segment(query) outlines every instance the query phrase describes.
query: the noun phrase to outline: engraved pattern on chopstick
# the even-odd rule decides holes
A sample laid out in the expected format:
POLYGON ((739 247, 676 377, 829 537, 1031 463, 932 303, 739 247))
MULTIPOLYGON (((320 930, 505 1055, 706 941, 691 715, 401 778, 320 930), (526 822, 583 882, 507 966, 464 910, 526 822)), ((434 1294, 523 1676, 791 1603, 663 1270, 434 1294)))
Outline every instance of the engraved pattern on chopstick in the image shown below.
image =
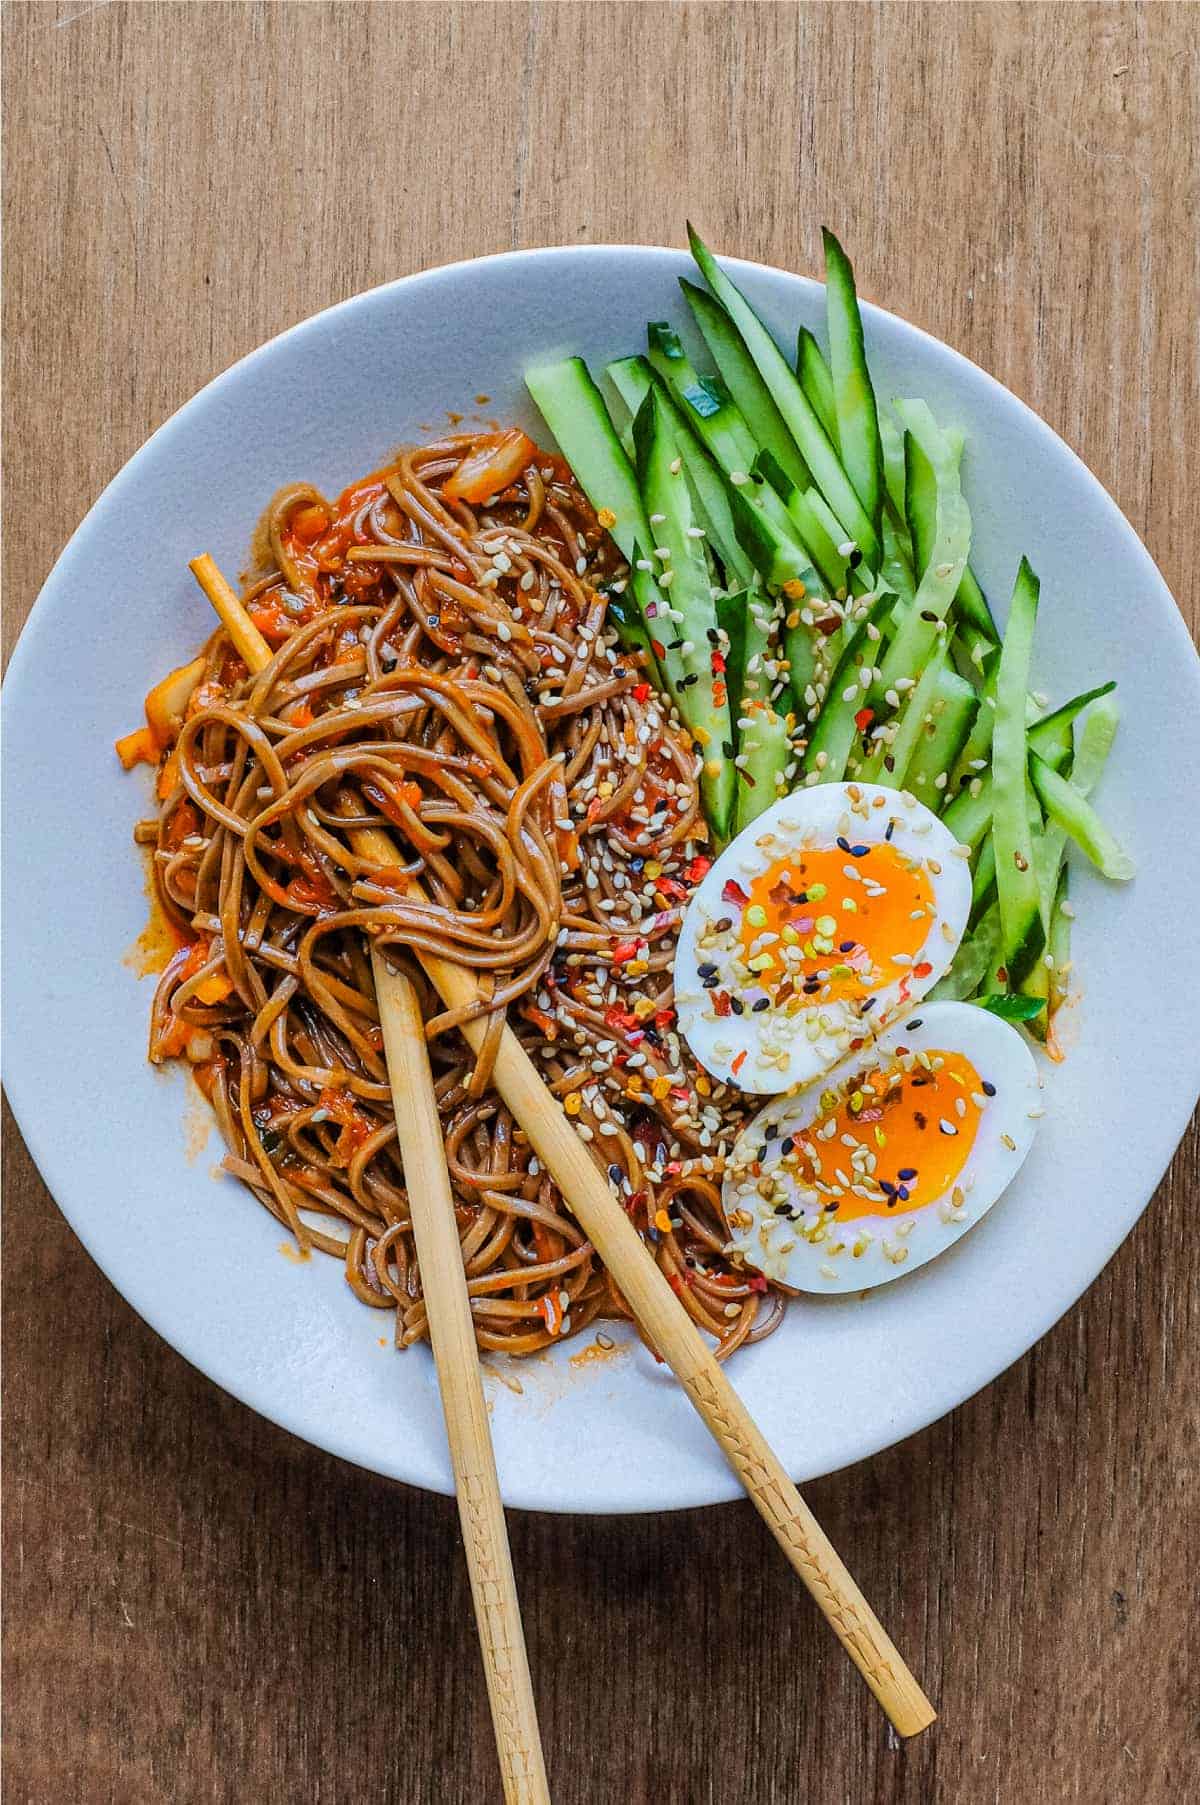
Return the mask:
POLYGON ((519 1802, 536 1800, 534 1755, 521 1737, 521 1716, 514 1677, 514 1653, 508 1633, 503 1579, 496 1565, 490 1523, 487 1488, 479 1475, 472 1473, 461 1478, 458 1485, 459 1513, 468 1542, 468 1558, 474 1586, 479 1630, 487 1643, 487 1671, 492 1682, 494 1719, 503 1732, 498 1741, 506 1795, 519 1802))

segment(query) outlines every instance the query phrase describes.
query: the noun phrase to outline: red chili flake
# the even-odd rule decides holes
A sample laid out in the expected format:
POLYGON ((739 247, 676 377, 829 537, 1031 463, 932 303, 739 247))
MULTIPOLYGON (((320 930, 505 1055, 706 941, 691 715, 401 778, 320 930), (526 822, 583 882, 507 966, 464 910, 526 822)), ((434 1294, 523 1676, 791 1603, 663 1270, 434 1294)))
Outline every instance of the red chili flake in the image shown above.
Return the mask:
POLYGON ((616 965, 625 963, 635 958, 637 954, 637 941, 619 942, 612 950, 612 963, 616 965))
POLYGON ((724 674, 727 668, 725 657, 718 651, 714 651, 711 656, 711 669, 714 676, 724 674))
POLYGON ((660 878, 656 884, 656 890, 667 898, 681 900, 686 898, 688 893, 685 887, 675 879, 667 878, 660 878))
POLYGON ((840 617, 836 615, 830 615, 815 621, 814 626, 817 631, 826 636, 830 635, 839 629, 842 624, 840 617))
POLYGON ((874 710, 869 707, 864 707, 857 712, 854 718, 856 727, 860 733, 865 731, 874 720, 874 710))
POLYGON ((748 1289, 752 1292, 763 1294, 767 1292, 768 1287, 766 1278, 760 1275, 756 1275, 748 1280, 748 1289))
POLYGON ((736 1076, 739 1072, 747 1057, 747 1049, 742 1049, 733 1060, 731 1066, 732 1073, 736 1076))
POLYGON ((656 1027, 663 1028, 670 1026, 673 1022, 675 1013, 673 1008, 670 1007, 655 1011, 654 1020, 656 1027))
MULTIPOLYGON (((630 1046, 636 1048, 645 1038, 644 1030, 637 1028, 628 1032, 628 1039, 630 1046)), ((623 1063, 628 1055, 620 1053, 615 1056, 616 1063, 623 1063)))
POLYGON ((605 1009, 604 1016, 605 1023, 609 1028, 627 1030, 637 1026, 637 1017, 616 1003, 605 1009))
POLYGON ((665 1165, 664 1170, 667 1175, 673 1176, 678 1175, 681 1171, 681 1162, 677 1160, 671 1160, 665 1165))
POLYGON ((681 1295, 683 1287, 680 1277, 677 1273, 672 1272, 667 1275, 668 1283, 676 1295, 681 1295))
POLYGON ((643 681, 635 685, 632 691, 633 698, 640 703, 647 701, 651 692, 649 683, 643 681))
POLYGON ((686 1086, 673 1086, 670 1091, 670 1095, 680 1101, 686 1103, 690 1098, 691 1094, 689 1090, 686 1086))
POLYGON ((727 1017, 732 1014, 731 999, 727 991, 719 991, 714 994, 713 1000, 716 1017, 727 1017))
POLYGON ((729 879, 724 884, 721 894, 722 901, 739 904, 745 906, 749 901, 749 896, 743 889, 736 879, 729 879))
POLYGON ((684 875, 688 882, 695 884, 699 883, 708 872, 711 867, 712 861, 702 855, 697 855, 685 869, 684 875))
POLYGON ((657 659, 661 660, 665 658, 666 647, 656 639, 652 638, 650 642, 652 651, 657 659))
POLYGON ((924 978, 931 974, 933 968, 931 963, 927 961, 922 961, 913 968, 913 975, 918 978, 924 978))

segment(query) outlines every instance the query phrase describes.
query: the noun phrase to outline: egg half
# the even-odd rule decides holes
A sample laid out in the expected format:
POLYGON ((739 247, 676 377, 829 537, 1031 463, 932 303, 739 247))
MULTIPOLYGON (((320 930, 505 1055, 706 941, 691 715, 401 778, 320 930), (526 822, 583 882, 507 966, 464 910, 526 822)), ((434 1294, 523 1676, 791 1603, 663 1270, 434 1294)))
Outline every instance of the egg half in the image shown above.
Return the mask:
POLYGON ((681 926, 674 967, 678 1022, 695 1056, 713 1075, 748 1092, 772 1093, 811 1083, 923 996, 947 970, 967 925, 972 891, 967 853, 936 816, 905 791, 849 782, 802 789, 774 803, 721 854, 694 893, 681 926))
POLYGON ((953 1244, 986 1212, 1017 1173, 1029 1149, 1042 1113, 1038 1072, 1028 1045, 1012 1026, 978 1006, 940 1001, 920 1008, 807 1090, 772 1100, 738 1137, 726 1170, 723 1199, 731 1233, 730 1251, 770 1279, 794 1291, 834 1294, 873 1288, 914 1270, 953 1244))

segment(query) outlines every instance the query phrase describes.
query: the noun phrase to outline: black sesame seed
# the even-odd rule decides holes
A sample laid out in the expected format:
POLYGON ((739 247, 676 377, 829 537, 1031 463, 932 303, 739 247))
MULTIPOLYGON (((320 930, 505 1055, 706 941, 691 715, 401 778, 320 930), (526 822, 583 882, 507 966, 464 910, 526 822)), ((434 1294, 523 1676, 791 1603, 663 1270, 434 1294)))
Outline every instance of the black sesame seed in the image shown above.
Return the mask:
POLYGON ((898 1178, 902 1181, 908 1181, 917 1178, 917 1169, 911 1168, 903 1168, 898 1173, 898 1178))
POLYGON ((934 611, 928 610, 921 610, 920 617, 923 621, 931 623, 936 623, 939 617, 934 611))
POLYGON ((894 819, 890 819, 885 830, 885 840, 891 842, 896 824, 894 819))
POLYGON ((785 1156, 790 1155, 794 1148, 795 1143, 793 1137, 787 1136, 780 1144, 780 1149, 781 1155, 785 1156))
POLYGON ((711 962, 698 964, 697 970, 700 977, 705 978, 713 975, 717 970, 716 964, 711 962))
POLYGON ((914 1111, 914 1122, 919 1130, 923 1131, 928 1127, 927 1118, 922 1112, 914 1111))
POLYGON ((764 1011, 769 1007, 770 999, 764 996, 754 1001, 752 1008, 752 1013, 760 1013, 764 1011))
POLYGON ((922 1026, 922 1018, 916 1018, 907 1023, 907 1032, 914 1032, 922 1026))
POLYGON ((861 1005, 860 1014, 865 1014, 875 1007, 877 1002, 877 997, 873 996, 868 996, 861 1005))
POLYGON ((894 773, 895 769, 895 761, 894 756, 890 754, 886 754, 884 758, 884 764, 889 774, 894 773))
POLYGON ((846 838, 842 836, 838 836, 836 842, 837 847, 844 852, 849 853, 850 849, 849 843, 846 838))
POLYGON ((849 849, 852 857, 856 858, 864 858, 869 852, 869 847, 863 844, 853 846, 849 849))
POLYGON ((440 616, 437 613, 428 615, 426 625, 431 628, 436 628, 440 623, 440 616))
POLYGON ((706 636, 709 643, 715 647, 719 644, 719 633, 716 627, 710 627, 706 629, 706 636))
POLYGON ((608 1166, 608 1175, 610 1179, 615 1185, 621 1182, 623 1175, 621 1167, 615 1163, 608 1166))
POLYGON ((848 562, 850 569, 857 569, 861 564, 863 560, 863 553, 861 549, 857 548, 849 555, 848 562))
POLYGON ((699 681, 699 674, 694 672, 680 678, 679 688, 689 688, 694 685, 699 681))
POLYGON ((825 1212, 836 1212, 840 1203, 836 1200, 829 1200, 824 1203, 823 1208, 825 1212))
POLYGON ((897 1187, 897 1196, 900 1201, 908 1201, 910 1197, 910 1193, 908 1189, 904 1184, 897 1187))
POLYGON ((789 1206, 785 1203, 781 1203, 773 1206, 773 1214, 777 1216, 786 1216, 789 1212, 789 1206))
POLYGON ((981 1089, 985 1095, 992 1097, 996 1095, 996 1087, 991 1083, 987 1081, 981 1081, 981 1089))
POLYGON ((847 953, 853 951, 856 944, 853 940, 849 940, 839 943, 838 949, 840 953, 847 953))
POLYGON ((736 997, 731 997, 730 1001, 732 1010, 735 1015, 740 1016, 744 1013, 744 1005, 740 999, 736 997))
POLYGON ((673 650, 677 650, 681 649, 685 642, 684 637, 680 636, 668 642, 669 649, 673 650))
POLYGON ((880 1189, 888 1196, 894 1196, 897 1188, 895 1184, 885 1179, 878 1180, 880 1189))
POLYGON ((723 933, 729 931, 733 924, 732 918, 728 917, 721 917, 714 925, 714 931, 718 933, 723 933))

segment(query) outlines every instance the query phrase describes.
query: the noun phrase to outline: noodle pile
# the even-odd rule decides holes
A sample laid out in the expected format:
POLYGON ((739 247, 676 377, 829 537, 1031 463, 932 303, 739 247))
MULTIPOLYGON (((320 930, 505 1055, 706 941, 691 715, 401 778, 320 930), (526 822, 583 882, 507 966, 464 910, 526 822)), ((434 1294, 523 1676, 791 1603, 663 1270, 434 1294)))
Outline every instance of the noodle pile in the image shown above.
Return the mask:
POLYGON ((725 1354, 775 1327, 783 1299, 730 1262, 719 1188, 725 1151, 743 1121, 742 1102, 698 1068, 675 1031, 670 974, 676 934, 690 890, 708 868, 691 741, 606 623, 607 590, 624 586, 615 548, 565 467, 516 433, 455 435, 412 450, 332 503, 306 484, 282 491, 264 519, 263 571, 244 590, 245 606, 275 651, 267 670, 251 676, 222 628, 206 644, 159 775, 160 815, 137 836, 153 846, 158 891, 181 940, 153 1000, 150 1058, 191 1060, 229 1149, 225 1165, 308 1248, 344 1258, 347 1281, 364 1304, 393 1311, 399 1347, 428 1332, 364 930, 412 974, 422 1001, 477 1338, 482 1348, 526 1355, 628 1309, 489 1081, 506 1013, 691 1315, 725 1354), (477 1061, 412 956, 419 950, 453 959, 476 973, 490 1029, 477 1061), (349 835, 365 826, 386 828, 401 862, 381 867, 354 853, 349 835), (499 494, 464 500, 495 482, 499 494))

